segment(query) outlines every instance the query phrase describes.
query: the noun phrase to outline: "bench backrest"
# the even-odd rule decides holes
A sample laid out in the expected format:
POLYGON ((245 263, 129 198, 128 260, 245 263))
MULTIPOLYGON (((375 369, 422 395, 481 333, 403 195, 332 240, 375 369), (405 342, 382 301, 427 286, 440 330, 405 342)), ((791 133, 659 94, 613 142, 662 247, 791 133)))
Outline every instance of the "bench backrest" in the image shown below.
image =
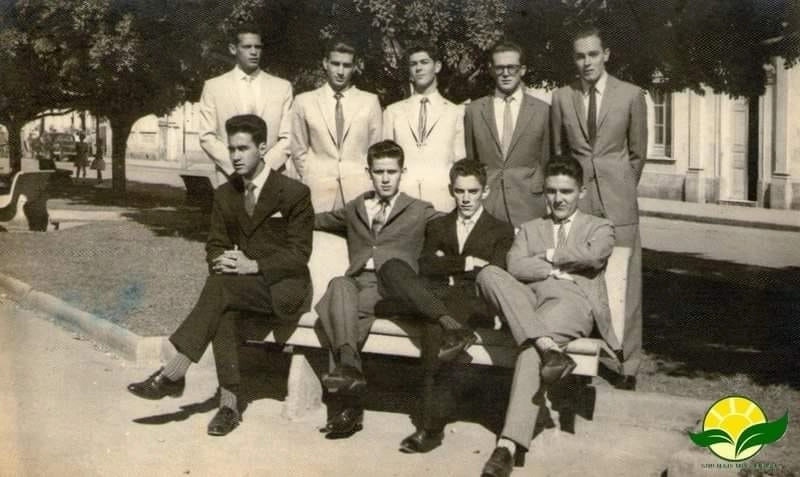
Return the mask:
POLYGON ((24 195, 28 202, 34 202, 45 194, 50 180, 54 172, 50 171, 37 171, 33 172, 18 172, 14 177, 12 181, 11 188, 8 194, 0 197, 0 221, 8 221, 12 219, 16 213, 17 205, 20 196, 24 195))

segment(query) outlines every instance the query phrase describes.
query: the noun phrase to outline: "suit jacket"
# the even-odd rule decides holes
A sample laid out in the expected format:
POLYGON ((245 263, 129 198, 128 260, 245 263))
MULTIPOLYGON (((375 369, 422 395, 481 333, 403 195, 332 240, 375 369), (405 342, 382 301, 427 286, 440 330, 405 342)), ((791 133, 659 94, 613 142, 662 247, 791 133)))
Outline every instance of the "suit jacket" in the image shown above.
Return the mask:
POLYGON ((519 112, 507 158, 502 158, 501 141, 497 129, 492 95, 480 98, 467 106, 465 116, 466 158, 478 160, 486 165, 491 193, 483 205, 491 214, 516 226, 535 218, 542 217, 546 212, 543 194, 543 168, 550 156, 549 105, 525 93, 519 112))
POLYGON ((310 289, 310 280, 307 265, 311 251, 314 216, 308 188, 296 181, 273 171, 269 175, 260 195, 252 216, 248 216, 244 208, 244 190, 242 178, 234 174, 230 180, 215 190, 209 235, 206 247, 207 260, 210 270, 213 259, 236 245, 248 257, 257 261, 261 273, 269 286, 274 309, 279 317, 297 316, 308 300, 310 289))
MULTIPOLYGON (((225 121, 236 115, 245 114, 238 93, 238 75, 242 73, 237 67, 224 74, 207 80, 204 85, 199 105, 199 132, 200 146, 216 165, 218 185, 224 184, 226 177, 234 173, 227 148, 227 134, 225 130, 225 121)), ((267 144, 268 150, 264 158, 267 165, 274 169, 281 169, 289 156, 289 146, 291 129, 290 118, 290 109, 292 102, 292 88, 289 82, 261 71, 253 85, 260 90, 259 99, 258 114, 267 123, 267 144)))
POLYGON ((375 191, 370 191, 347 203, 345 207, 334 211, 318 213, 315 218, 315 229, 345 235, 348 247, 349 265, 345 275, 350 276, 358 274, 372 257, 377 271, 388 259, 397 258, 403 260, 418 273, 418 261, 424 240, 426 223, 440 214, 435 211, 430 203, 412 198, 400 192, 383 227, 377 237, 373 236, 366 209, 365 200, 374 197, 375 191))
POLYGON ((555 267, 571 275, 582 292, 576 299, 587 298, 590 304, 595 323, 601 335, 613 349, 618 349, 619 345, 611 327, 611 323, 604 272, 607 261, 613 251, 614 243, 614 226, 610 221, 590 215, 578 211, 574 217, 565 247, 555 248, 553 235, 553 221, 548 217, 533 220, 522 225, 508 254, 508 272, 521 282, 528 284, 538 296, 542 296, 545 288, 571 287, 569 280, 562 280, 549 276, 550 271, 555 267), (555 249, 552 264, 544 259, 546 249, 555 249))
POLYGON ((389 105, 384 113, 383 130, 383 138, 396 141, 404 150, 406 171, 401 187, 403 191, 410 195, 433 203, 436 209, 446 211, 453 210, 454 204, 448 189, 450 168, 454 162, 467 156, 464 147, 464 107, 451 102, 437 93, 429 97, 426 131, 424 137, 419 137, 419 111, 421 95, 416 95, 389 105))
POLYGON ((581 162, 584 170, 584 182, 588 192, 579 205, 581 211, 608 218, 617 226, 638 224, 637 186, 645 164, 647 143, 647 111, 643 91, 636 86, 609 75, 598 115, 595 141, 592 146, 589 141, 580 80, 559 89, 552 95, 551 118, 551 129, 553 136, 553 149, 556 154, 570 154, 581 162))
POLYGON ((433 220, 427 226, 424 245, 419 262, 420 274, 427 277, 433 282, 440 285, 447 284, 451 276, 455 286, 470 286, 474 292, 474 283, 480 267, 468 272, 464 271, 466 257, 471 256, 483 259, 491 264, 506 269, 506 256, 514 239, 514 230, 511 225, 496 218, 484 210, 473 228, 464 245, 463 251, 459 252, 457 232, 458 214, 455 210, 444 216, 433 220), (442 253, 437 255, 437 250, 442 253))
POLYGON ((313 204, 316 210, 329 210, 333 208, 338 185, 337 181, 341 179, 345 201, 351 200, 370 186, 364 171, 368 146, 380 140, 382 119, 380 105, 376 95, 350 87, 342 100, 342 109, 344 117, 344 130, 341 148, 337 144, 337 135, 335 119, 335 103, 328 104, 325 94, 333 94, 329 87, 324 86, 315 90, 298 95, 292 109, 292 155, 295 166, 304 183, 311 187, 313 204))

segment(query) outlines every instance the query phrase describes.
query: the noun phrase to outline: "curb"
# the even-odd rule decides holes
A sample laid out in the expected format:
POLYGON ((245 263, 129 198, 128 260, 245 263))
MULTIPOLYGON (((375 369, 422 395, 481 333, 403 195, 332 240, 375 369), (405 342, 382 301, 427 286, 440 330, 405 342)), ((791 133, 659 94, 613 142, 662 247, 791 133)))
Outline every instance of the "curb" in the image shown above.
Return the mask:
POLYGON ((780 231, 789 231, 791 232, 800 231, 800 222, 798 225, 775 223, 765 222, 753 220, 728 218, 711 216, 703 216, 670 212, 651 210, 640 210, 640 216, 672 220, 677 220, 690 222, 703 223, 718 225, 735 226, 780 231))

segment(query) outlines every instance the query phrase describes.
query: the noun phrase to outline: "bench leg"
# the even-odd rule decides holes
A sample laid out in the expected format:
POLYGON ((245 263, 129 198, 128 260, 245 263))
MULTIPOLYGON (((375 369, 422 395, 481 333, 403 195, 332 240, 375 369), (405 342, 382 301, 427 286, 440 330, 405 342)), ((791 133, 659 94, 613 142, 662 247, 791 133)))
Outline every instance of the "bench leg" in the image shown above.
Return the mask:
POLYGON ((295 353, 291 359, 287 387, 287 397, 284 403, 282 414, 283 418, 293 421, 300 420, 309 415, 315 413, 321 409, 322 393, 322 386, 316 373, 303 354, 295 353))

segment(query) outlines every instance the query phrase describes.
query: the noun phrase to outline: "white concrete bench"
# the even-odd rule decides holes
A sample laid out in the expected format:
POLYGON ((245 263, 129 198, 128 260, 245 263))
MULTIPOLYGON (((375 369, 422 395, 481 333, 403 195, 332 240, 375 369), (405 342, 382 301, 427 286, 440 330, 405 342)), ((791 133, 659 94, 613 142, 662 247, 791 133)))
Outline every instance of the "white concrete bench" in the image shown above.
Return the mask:
MULTIPOLYGON (((295 418, 320 405, 322 390, 318 379, 302 352, 303 348, 325 348, 325 337, 317 321, 317 314, 313 310, 302 316, 296 328, 292 329, 283 328, 272 331, 264 338, 265 342, 291 346, 294 353, 290 369, 284 415, 289 418, 295 418)), ((379 318, 374 323, 363 348, 362 353, 419 358, 423 326, 416 320, 379 318)), ((347 267, 347 256, 346 243, 343 238, 323 232, 315 232, 312 255, 309 264, 314 292, 313 302, 315 305, 324 293, 330 279, 343 274, 347 267)), ((502 330, 478 329, 479 342, 468 349, 472 365, 498 366, 514 368, 518 347, 505 326, 502 330)), ((621 338, 623 331, 624 317, 626 272, 631 250, 617 247, 613 252, 606 273, 614 332, 621 338)), ((614 367, 619 364, 614 353, 603 340, 591 338, 580 338, 569 343, 565 351, 575 360, 577 365, 572 374, 587 376, 597 376, 600 362, 614 367)))
POLYGON ((27 222, 29 230, 36 231, 47 231, 48 220, 47 202, 49 198, 47 188, 54 174, 54 171, 37 171, 35 172, 18 172, 13 178, 9 192, 0 196, 0 223, 11 222, 27 222))

